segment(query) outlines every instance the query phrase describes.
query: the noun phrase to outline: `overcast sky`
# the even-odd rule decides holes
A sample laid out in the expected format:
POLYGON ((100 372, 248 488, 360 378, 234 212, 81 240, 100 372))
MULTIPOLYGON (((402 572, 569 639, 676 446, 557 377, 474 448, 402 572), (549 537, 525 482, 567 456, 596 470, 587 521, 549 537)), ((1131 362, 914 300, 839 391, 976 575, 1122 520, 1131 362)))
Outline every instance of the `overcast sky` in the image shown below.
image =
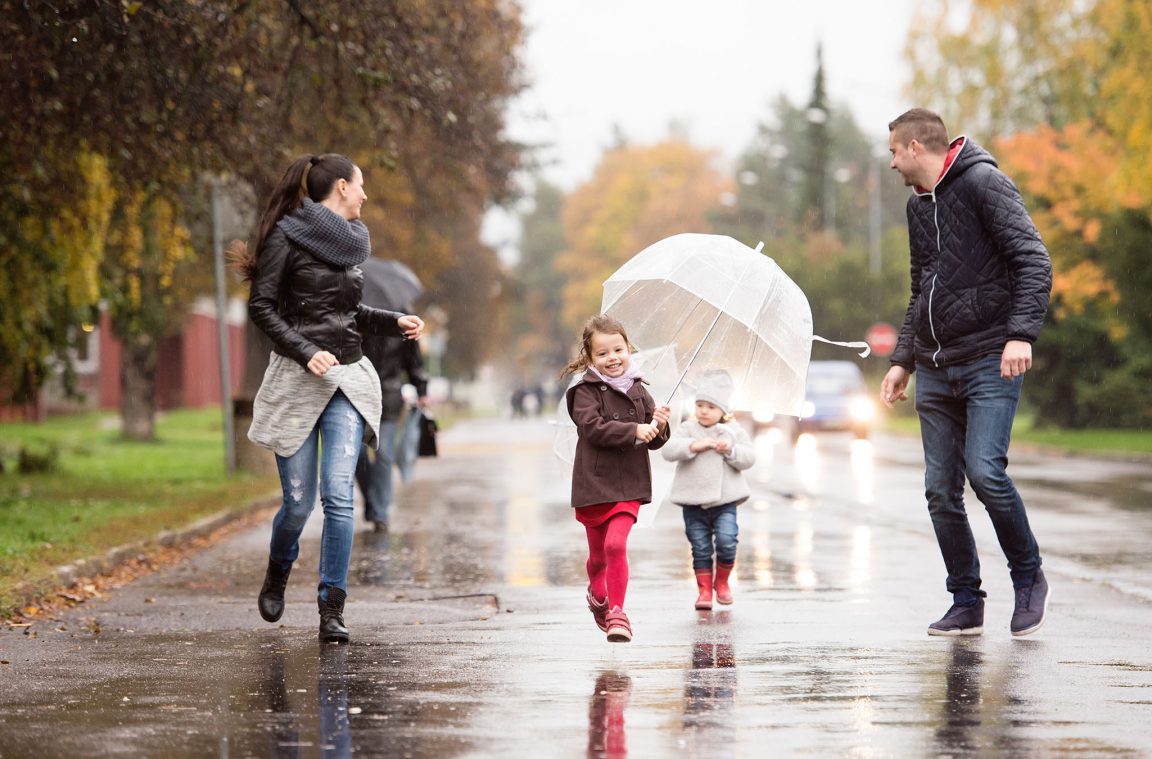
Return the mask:
POLYGON ((710 0, 581 0, 520 0, 529 34, 523 54, 531 87, 510 110, 509 133, 519 139, 552 144, 542 155, 551 162, 545 176, 569 189, 590 177, 604 147, 611 143, 614 123, 633 141, 647 144, 662 139, 673 119, 685 125, 694 144, 717 148, 733 159, 751 141, 757 122, 766 119, 769 104, 780 92, 802 105, 811 93, 817 43, 823 43, 827 89, 833 102, 847 102, 864 131, 886 141, 886 122, 909 106, 901 94, 908 77, 901 57, 914 0, 863 2, 859 0, 710 0))
MULTIPOLYGON (((847 103, 864 131, 886 146, 887 122, 909 106, 901 94, 908 77, 901 57, 914 0, 863 2, 859 0, 587 0, 521 0, 528 38, 522 53, 530 87, 510 108, 508 130, 511 138, 547 146, 538 154, 546 163, 543 176, 568 191, 590 178, 604 148, 612 143, 614 124, 634 143, 649 144, 663 139, 673 121, 685 126, 692 143, 717 150, 732 160, 750 143, 758 123, 768 117, 770 104, 780 92, 801 106, 811 93, 817 43, 823 44, 827 91, 833 103, 847 103)), ((504 248, 509 236, 507 220, 489 219, 486 238, 504 248)))

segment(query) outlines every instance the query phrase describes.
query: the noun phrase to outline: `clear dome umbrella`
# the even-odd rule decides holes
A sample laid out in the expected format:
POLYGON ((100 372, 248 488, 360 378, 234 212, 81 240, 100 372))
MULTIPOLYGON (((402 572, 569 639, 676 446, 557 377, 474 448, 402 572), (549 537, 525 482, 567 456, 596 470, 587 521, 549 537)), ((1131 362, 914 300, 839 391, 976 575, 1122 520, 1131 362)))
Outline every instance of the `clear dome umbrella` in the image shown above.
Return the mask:
MULTIPOLYGON (((643 348, 667 346, 666 359, 679 367, 679 377, 671 392, 656 401, 668 403, 683 382, 693 386, 703 371, 725 369, 734 380, 733 408, 761 410, 798 417, 803 403, 805 380, 813 338, 831 343, 813 335, 812 314, 806 297, 771 258, 762 253, 763 242, 755 250, 726 235, 680 234, 656 242, 629 260, 605 281, 601 311, 622 321, 634 345, 643 348)), ((833 343, 863 349, 862 356, 867 355, 867 343, 833 343)))

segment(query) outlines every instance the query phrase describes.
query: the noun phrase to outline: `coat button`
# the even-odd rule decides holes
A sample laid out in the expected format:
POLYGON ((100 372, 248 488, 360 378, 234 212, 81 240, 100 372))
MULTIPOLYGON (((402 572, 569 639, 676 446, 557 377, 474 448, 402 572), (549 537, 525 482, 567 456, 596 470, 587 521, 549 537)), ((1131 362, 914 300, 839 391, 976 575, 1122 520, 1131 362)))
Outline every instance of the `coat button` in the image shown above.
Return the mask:
POLYGON ((619 415, 618 413, 614 413, 613 412, 612 417, 614 420, 618 420, 619 419, 619 415))
POLYGON ((607 386, 606 385, 603 385, 599 386, 600 391, 604 392, 605 391, 607 390, 607 386))
POLYGON ((636 414, 635 409, 629 409, 629 415, 631 416, 635 416, 636 414))

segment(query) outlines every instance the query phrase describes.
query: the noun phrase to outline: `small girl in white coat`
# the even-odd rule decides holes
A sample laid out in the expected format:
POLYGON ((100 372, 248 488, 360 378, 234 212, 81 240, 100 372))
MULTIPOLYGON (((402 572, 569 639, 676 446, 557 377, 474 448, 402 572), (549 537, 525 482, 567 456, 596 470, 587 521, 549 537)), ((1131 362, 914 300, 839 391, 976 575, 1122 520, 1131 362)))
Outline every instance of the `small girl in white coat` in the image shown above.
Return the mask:
POLYGON ((699 593, 694 606, 699 610, 712 610, 713 587, 719 604, 731 604, 733 599, 728 582, 735 562, 738 537, 737 506, 749 497, 750 491, 742 472, 755 464, 755 454, 751 440, 742 427, 731 422, 729 411, 733 388, 730 376, 724 370, 705 373, 696 387, 695 420, 683 423, 662 449, 662 457, 677 464, 670 496, 671 501, 682 507, 686 534, 691 546, 694 570, 699 593), (713 571, 713 552, 717 562, 713 571))

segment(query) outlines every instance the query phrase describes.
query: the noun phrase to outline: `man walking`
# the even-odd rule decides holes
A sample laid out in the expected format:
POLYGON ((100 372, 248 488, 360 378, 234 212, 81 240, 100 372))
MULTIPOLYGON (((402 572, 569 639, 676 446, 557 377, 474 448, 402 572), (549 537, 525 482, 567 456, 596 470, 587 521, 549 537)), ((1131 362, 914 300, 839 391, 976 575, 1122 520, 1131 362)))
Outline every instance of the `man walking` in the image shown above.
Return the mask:
POLYGON ((380 445, 378 451, 363 446, 354 475, 364 497, 365 518, 377 533, 387 533, 389 528, 389 515, 394 493, 393 466, 397 463, 396 438, 398 421, 404 408, 402 388, 406 381, 415 387, 420 408, 426 407, 428 381, 419 344, 415 341, 383 336, 365 336, 362 342, 364 355, 371 360, 380 378, 382 397, 382 410, 379 428, 380 445))
POLYGON ((925 485, 928 507, 947 572, 947 587, 955 602, 943 617, 928 626, 929 635, 977 635, 983 632, 984 603, 979 558, 963 500, 965 476, 989 514, 1009 567, 1015 593, 1015 608, 1009 628, 1015 637, 1034 633, 1043 623, 1050 593, 1021 496, 1006 471, 1011 429, 1025 372, 1032 367, 1032 344, 1038 337, 1048 305, 1052 279, 1050 258, 1014 184, 999 170, 993 156, 964 136, 951 141, 941 117, 932 111, 916 107, 889 123, 891 166, 914 191, 907 204, 911 262, 911 296, 890 368, 881 385, 881 400, 889 407, 904 399, 912 371, 918 372, 914 401, 920 420, 926 468, 925 485))

